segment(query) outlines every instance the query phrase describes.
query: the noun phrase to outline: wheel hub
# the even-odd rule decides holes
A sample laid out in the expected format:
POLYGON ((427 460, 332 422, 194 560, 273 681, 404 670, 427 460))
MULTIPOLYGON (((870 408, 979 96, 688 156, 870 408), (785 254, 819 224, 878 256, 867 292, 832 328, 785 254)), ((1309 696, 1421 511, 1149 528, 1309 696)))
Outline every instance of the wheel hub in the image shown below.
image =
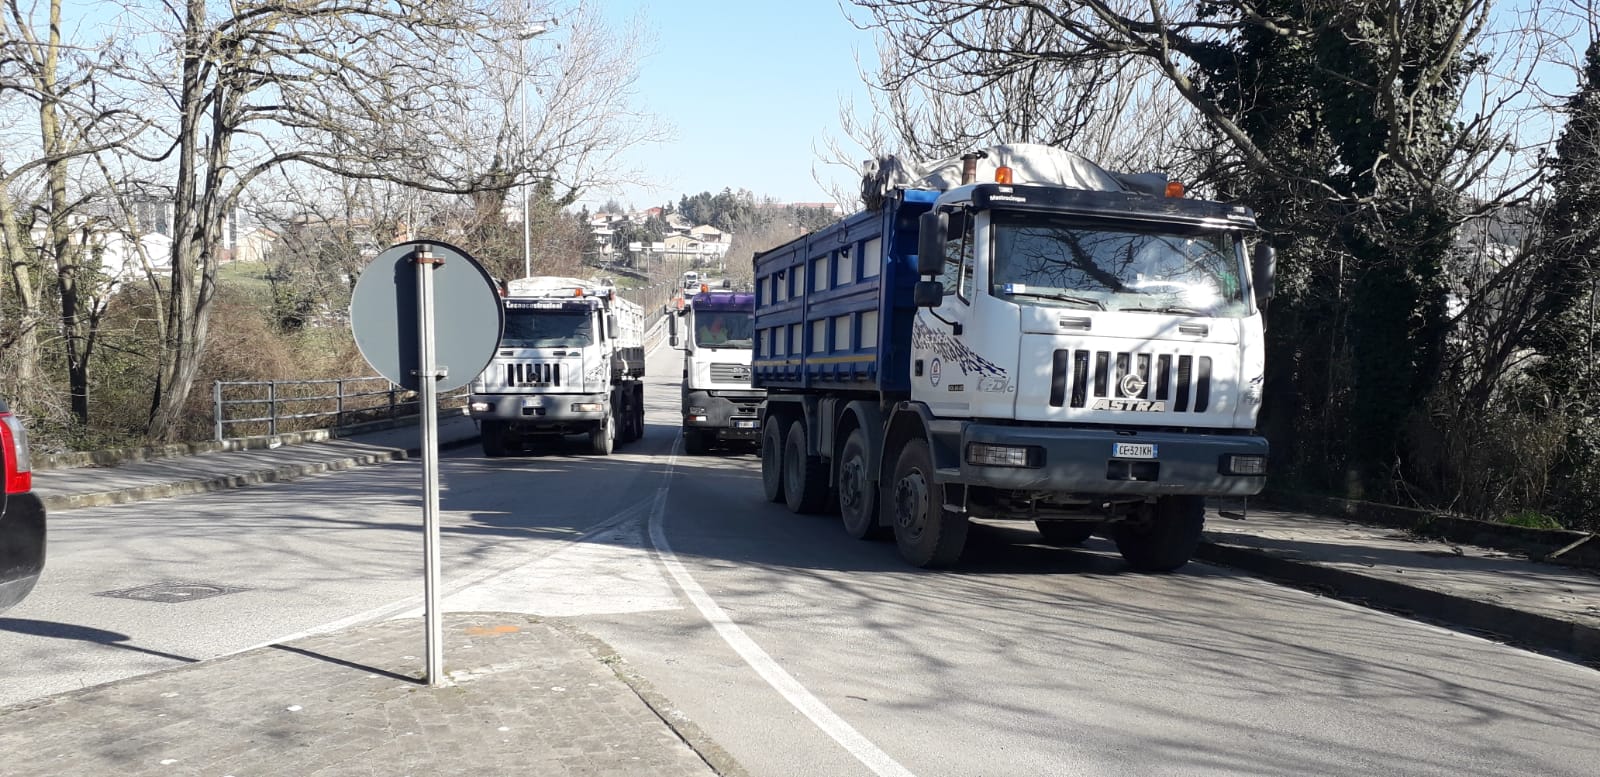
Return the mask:
POLYGON ((898 526, 907 530, 914 535, 920 534, 926 513, 926 508, 928 501, 928 488, 926 480, 920 472, 914 471, 904 476, 897 482, 895 492, 895 515, 898 526))
POLYGON ((863 501, 862 487, 864 480, 864 468, 859 458, 854 458, 847 461, 842 469, 841 476, 840 499, 844 505, 853 509, 859 507, 863 501))

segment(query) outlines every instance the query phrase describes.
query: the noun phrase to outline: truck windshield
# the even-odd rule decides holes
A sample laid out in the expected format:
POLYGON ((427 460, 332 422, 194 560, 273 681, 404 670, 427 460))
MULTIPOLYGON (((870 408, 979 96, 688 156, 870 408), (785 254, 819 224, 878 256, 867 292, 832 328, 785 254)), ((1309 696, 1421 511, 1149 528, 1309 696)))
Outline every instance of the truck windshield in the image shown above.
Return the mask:
POLYGON ((994 253, 991 294, 1037 304, 1112 310, 1185 314, 1215 317, 1241 317, 1247 314, 1241 274, 1243 265, 1242 247, 1237 237, 1229 233, 1178 224, 1154 226, 1028 214, 996 212, 993 217, 994 253))
POLYGON ((582 312, 569 312, 507 309, 501 345, 508 347, 537 348, 568 347, 581 347, 589 345, 593 342, 592 316, 582 312))
POLYGON ((749 313, 726 311, 695 311, 695 344, 700 347, 738 349, 753 349, 753 320, 749 313))

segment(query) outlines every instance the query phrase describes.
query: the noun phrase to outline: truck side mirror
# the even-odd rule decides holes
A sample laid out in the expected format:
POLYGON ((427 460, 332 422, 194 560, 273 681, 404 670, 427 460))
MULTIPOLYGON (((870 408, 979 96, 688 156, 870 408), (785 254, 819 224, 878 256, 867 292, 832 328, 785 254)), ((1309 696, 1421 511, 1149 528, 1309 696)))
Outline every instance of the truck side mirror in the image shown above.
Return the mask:
POLYGON ((608 337, 614 339, 618 336, 618 326, 617 319, 614 313, 608 313, 605 318, 605 322, 607 330, 608 337))
POLYGON ((669 346, 675 349, 679 347, 678 324, 678 317, 672 314, 668 314, 669 342, 669 346))
POLYGON ((931 211, 921 215, 919 223, 919 239, 917 264, 918 274, 922 276, 935 276, 943 273, 945 262, 944 251, 949 229, 949 216, 947 212, 931 211))
POLYGON ((1252 254, 1252 280, 1258 306, 1265 306, 1274 294, 1275 288, 1275 248, 1264 240, 1256 244, 1252 254))
POLYGON ((914 305, 919 308, 933 308, 941 305, 945 296, 942 281, 919 281, 914 288, 914 305))

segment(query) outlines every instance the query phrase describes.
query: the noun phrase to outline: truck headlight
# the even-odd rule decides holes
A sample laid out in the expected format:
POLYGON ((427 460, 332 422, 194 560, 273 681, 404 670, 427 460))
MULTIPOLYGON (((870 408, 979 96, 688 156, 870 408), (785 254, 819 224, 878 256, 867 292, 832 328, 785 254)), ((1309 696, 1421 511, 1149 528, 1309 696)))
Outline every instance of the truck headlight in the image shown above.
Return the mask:
POLYGON ((603 405, 599 403, 573 403, 571 408, 573 412, 599 412, 603 410, 603 405))
POLYGON ((1245 476, 1265 476, 1267 472, 1267 461, 1265 455, 1241 454, 1227 454, 1222 456, 1219 465, 1219 472, 1224 475, 1245 476))
POLYGON ((966 461, 971 465, 1034 468, 1042 466, 1043 450, 1033 446, 1000 445, 984 443, 969 443, 966 454, 966 461))

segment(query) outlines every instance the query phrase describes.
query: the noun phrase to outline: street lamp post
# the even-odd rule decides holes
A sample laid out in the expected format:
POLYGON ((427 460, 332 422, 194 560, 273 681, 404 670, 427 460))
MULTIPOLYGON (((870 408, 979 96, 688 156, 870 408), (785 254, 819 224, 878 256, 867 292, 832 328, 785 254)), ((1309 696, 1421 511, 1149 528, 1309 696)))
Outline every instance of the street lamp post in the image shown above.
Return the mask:
MULTIPOLYGON (((528 98, 526 82, 527 77, 525 57, 526 42, 546 32, 548 28, 544 25, 535 23, 524 28, 515 36, 519 42, 518 58, 519 92, 521 107, 521 129, 520 136, 522 157, 526 159, 528 139, 528 98)), ((531 244, 530 193, 526 182, 522 187, 523 191, 522 214, 523 240, 524 277, 531 277, 531 244)))

